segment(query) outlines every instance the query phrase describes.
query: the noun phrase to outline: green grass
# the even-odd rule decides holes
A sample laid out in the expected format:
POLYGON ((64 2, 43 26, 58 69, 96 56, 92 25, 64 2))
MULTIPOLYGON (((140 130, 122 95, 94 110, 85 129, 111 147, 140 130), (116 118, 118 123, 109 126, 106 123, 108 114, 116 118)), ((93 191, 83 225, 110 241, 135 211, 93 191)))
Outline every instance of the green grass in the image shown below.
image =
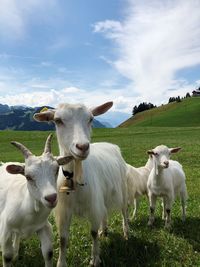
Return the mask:
POLYGON ((177 103, 175 102, 165 105, 146 111, 138 113, 133 117, 132 117, 120 125, 120 127, 136 127, 134 126, 141 127, 145 126, 164 127, 192 127, 200 125, 200 97, 193 97, 182 100, 182 102, 177 103))
MULTIPOLYGON (((117 267, 166 266, 195 267, 200 266, 200 190, 199 184, 200 174, 199 160, 200 142, 200 127, 135 127, 133 128, 101 129, 94 129, 92 141, 106 141, 118 144, 121 148, 123 156, 127 162, 137 167, 143 165, 147 159, 146 151, 160 144, 165 144, 170 147, 180 146, 184 149, 172 157, 181 162, 186 173, 189 198, 187 208, 187 218, 185 223, 182 223, 179 200, 175 202, 172 213, 173 225, 171 232, 164 230, 164 223, 161 219, 161 206, 159 201, 156 213, 156 221, 153 229, 147 228, 148 212, 148 204, 145 198, 142 199, 137 219, 130 223, 130 237, 128 241, 124 241, 121 223, 121 213, 115 213, 110 216, 109 223, 109 234, 107 238, 101 238, 101 252, 102 266, 107 267, 117 267)), ((74 218, 70 231, 70 245, 66 256, 69 267, 88 266, 90 257, 91 241, 89 223, 81 218, 74 218)), ((39 155, 42 151, 48 132, 22 132, 0 131, 0 160, 4 161, 23 160, 18 150, 9 144, 9 141, 14 140, 22 142, 34 152, 39 155)), ((32 238, 21 242, 19 258, 14 266, 19 267, 36 267, 44 266, 38 240, 35 236, 32 238)), ((50 219, 53 224, 54 232, 54 267, 58 256, 58 238, 53 216, 50 219)), ((57 153, 57 146, 54 138, 53 152, 57 153)), ((133 211, 130 206, 129 211, 133 211)))

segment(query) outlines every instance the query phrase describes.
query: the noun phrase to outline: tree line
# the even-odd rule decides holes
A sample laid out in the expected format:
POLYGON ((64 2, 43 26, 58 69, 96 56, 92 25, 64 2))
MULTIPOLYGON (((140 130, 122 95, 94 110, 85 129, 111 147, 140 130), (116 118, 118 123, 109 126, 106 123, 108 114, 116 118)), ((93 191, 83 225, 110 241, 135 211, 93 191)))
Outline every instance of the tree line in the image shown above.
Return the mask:
POLYGON ((141 103, 137 106, 138 105, 134 106, 132 113, 132 115, 134 115, 140 112, 151 109, 156 107, 156 105, 151 104, 153 103, 148 103, 145 102, 141 103))
MULTIPOLYGON (((150 103, 144 102, 141 103, 137 106, 136 104, 133 108, 132 113, 133 116, 138 113, 143 111, 151 109, 157 107, 157 106, 149 102, 150 103)), ((186 93, 185 97, 180 98, 182 97, 179 96, 175 97, 170 97, 168 101, 168 103, 177 102, 181 102, 182 100, 182 99, 186 98, 191 97, 190 93, 186 93)))
POLYGON ((181 102, 183 98, 184 99, 192 96, 188 93, 186 93, 185 97, 183 97, 181 98, 180 96, 176 97, 170 97, 168 103, 175 102, 181 102))

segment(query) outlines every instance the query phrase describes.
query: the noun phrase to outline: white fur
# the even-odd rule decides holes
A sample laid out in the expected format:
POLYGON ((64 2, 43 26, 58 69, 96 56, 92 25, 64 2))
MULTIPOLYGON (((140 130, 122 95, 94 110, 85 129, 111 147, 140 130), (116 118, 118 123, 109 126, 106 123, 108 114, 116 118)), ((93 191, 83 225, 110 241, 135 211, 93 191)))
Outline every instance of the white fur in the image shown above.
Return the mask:
POLYGON ((185 174, 180 163, 173 160, 169 160, 170 154, 178 152, 179 148, 169 148, 163 145, 157 147, 148 153, 152 153, 154 164, 153 168, 150 173, 147 184, 150 206, 151 213, 148 224, 152 225, 154 221, 154 213, 156 202, 157 197, 163 197, 163 217, 165 220, 165 226, 166 228, 170 227, 171 221, 171 210, 175 199, 178 194, 181 198, 182 210, 182 219, 185 220, 185 207, 187 196, 187 191, 185 181, 185 174))
POLYGON ((36 231, 41 241, 41 247, 46 267, 52 266, 52 233, 51 226, 47 219, 51 211, 55 206, 57 202, 57 178, 59 167, 57 160, 49 153, 43 153, 41 157, 37 157, 32 154, 25 159, 25 164, 14 162, 9 162, 1 165, 0 168, 0 243, 2 248, 3 260, 3 266, 7 267, 11 266, 11 262, 18 254, 19 245, 21 237, 28 237, 36 231), (17 168, 15 174, 7 172, 17 168), (51 196, 52 197, 51 202, 47 198, 51 196))
POLYGON ((137 213, 139 205, 139 198, 143 195, 147 195, 147 183, 148 177, 152 168, 153 161, 150 157, 147 162, 144 166, 137 168, 127 164, 127 172, 128 194, 129 204, 134 204, 134 209, 132 219, 137 215, 137 213))
MULTIPOLYGON (((99 115, 107 111, 112 105, 111 101, 91 110, 80 104, 76 105, 62 104, 55 110, 40 114, 35 114, 35 119, 39 121, 47 121, 51 120, 55 122, 60 154, 63 156, 71 154, 77 159, 83 159, 82 164, 83 171, 82 180, 85 184, 84 186, 77 186, 76 191, 68 195, 65 193, 59 193, 59 200, 56 209, 56 218, 60 239, 60 243, 59 258, 57 263, 57 267, 66 267, 66 248, 68 244, 69 230, 72 215, 74 214, 87 217, 91 224, 91 232, 93 241, 91 263, 94 267, 100 265, 99 246, 97 234, 101 225, 103 233, 107 227, 107 213, 114 208, 121 209, 123 216, 123 225, 124 235, 127 239, 128 234, 127 207, 127 194, 126 171, 126 164, 121 155, 119 148, 115 145, 107 143, 95 143, 90 145, 91 119, 95 116, 99 115)), ((74 171, 74 163, 64 167, 65 170, 74 171)), ((61 185, 64 178, 60 170, 58 184, 61 185)))
MULTIPOLYGON (((126 165, 122 158, 118 146, 107 143, 95 143, 90 145, 90 153, 86 160, 83 161, 83 180, 85 184, 84 186, 78 186, 75 192, 68 195, 65 193, 59 193, 59 199, 56 211, 56 216, 61 238, 63 238, 66 234, 66 239, 69 234, 69 228, 72 214, 75 214, 79 216, 85 217, 91 222, 91 231, 98 232, 101 224, 102 224, 103 231, 106 231, 106 220, 108 212, 115 208, 122 210, 122 211, 126 219, 127 193, 127 187, 125 178, 126 174, 126 165)), ((94 264, 99 263, 99 245, 95 239, 92 257, 94 264)), ((65 254, 61 252, 57 266, 64 266, 65 258, 65 254)), ((63 180, 63 176, 61 171, 58 180, 58 186, 62 184, 63 180)), ((124 234, 127 238, 127 222, 124 218, 124 234)))

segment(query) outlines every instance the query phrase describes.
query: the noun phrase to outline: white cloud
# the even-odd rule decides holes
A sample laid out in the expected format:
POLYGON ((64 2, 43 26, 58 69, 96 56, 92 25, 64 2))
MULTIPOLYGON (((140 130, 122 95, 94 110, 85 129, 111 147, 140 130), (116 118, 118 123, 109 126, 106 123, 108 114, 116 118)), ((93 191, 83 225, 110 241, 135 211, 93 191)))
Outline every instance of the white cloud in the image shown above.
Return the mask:
POLYGON ((55 107, 60 103, 66 102, 69 103, 83 103, 89 107, 93 107, 101 104, 108 101, 114 101, 114 105, 111 111, 117 111, 126 112, 130 114, 133 106, 133 102, 137 100, 129 95, 130 90, 128 88, 124 94, 124 89, 112 90, 106 86, 100 88, 96 90, 91 91, 86 88, 81 88, 74 86, 70 86, 68 81, 59 78, 55 79, 51 78, 46 80, 35 78, 28 80, 25 79, 23 83, 15 80, 14 76, 0 76, 0 104, 17 105, 38 106, 45 105, 49 105, 55 107))
POLYGON ((123 21, 109 21, 109 20, 97 22, 94 26, 94 32, 102 33, 105 37, 110 39, 113 43, 116 53, 116 59, 112 62, 108 60, 120 73, 131 81, 135 92, 142 96, 145 101, 152 101, 155 103, 159 103, 168 97, 172 93, 168 89, 174 88, 177 93, 184 94, 186 89, 191 87, 190 85, 184 86, 179 80, 175 82, 177 71, 200 64, 200 1, 192 0, 176 0, 164 1, 156 0, 152 1, 144 0, 128 0, 128 5, 124 13, 125 17, 123 21))
POLYGON ((15 36, 19 36, 18 37, 22 35, 24 31, 24 25, 22 17, 21 11, 17 6, 16 1, 12 0, 1 0, 0 3, 1 8, 0 9, 0 32, 3 37, 4 37, 8 35, 15 34, 15 36))
POLYGON ((106 21, 101 21, 95 24, 94 25, 94 32, 99 32, 108 33, 108 38, 118 38, 120 34, 123 30, 123 26, 122 25, 119 21, 109 20, 104 20, 106 21))
POLYGON ((26 0, 27 1, 21 0, 0 0, 0 37, 6 39, 15 39, 22 38, 26 32, 28 23, 31 19, 32 16, 37 18, 36 22, 42 19, 43 23, 49 16, 48 11, 53 10, 55 11, 56 0, 26 0))
MULTIPOLYGON (((0 104, 36 106, 47 105, 55 107, 61 102, 74 103, 83 103, 88 106, 92 107, 108 101, 113 101, 114 105, 112 111, 124 112, 130 114, 131 114, 133 106, 145 101, 149 102, 150 101, 148 97, 145 99, 143 95, 135 95, 132 91, 132 84, 115 89, 115 82, 113 83, 106 80, 100 83, 100 87, 96 86, 94 91, 82 86, 78 86, 67 80, 60 77, 50 77, 46 79, 39 77, 31 77, 26 75, 22 70, 12 69, 0 69, 0 104)), ((165 100, 161 99, 159 103, 153 102, 156 104, 166 103, 166 101, 171 96, 184 95, 188 92, 191 92, 199 83, 190 84, 184 80, 175 80, 170 84, 174 85, 166 93, 167 98, 165 100)))
MULTIPOLYGON (((107 76, 95 85, 88 87, 80 82, 80 79, 75 79, 73 82, 67 79, 68 76, 73 77, 73 75, 65 75, 68 70, 64 68, 65 74, 55 71, 55 75, 48 74, 46 78, 39 74, 33 78, 32 73, 26 72, 26 70, 15 68, 0 68, 0 104, 17 105, 37 106, 44 105, 56 106, 61 102, 78 103, 83 103, 91 107, 98 105, 107 101, 114 101, 114 106, 111 111, 117 111, 131 113, 132 108, 136 101, 139 102, 139 100, 132 96, 131 88, 127 84, 126 88, 123 84, 120 89, 118 79, 113 74, 111 79, 109 80, 107 76)), ((46 61, 42 61, 42 63, 36 66, 41 66, 47 68, 51 67, 56 68, 53 63, 46 61)))

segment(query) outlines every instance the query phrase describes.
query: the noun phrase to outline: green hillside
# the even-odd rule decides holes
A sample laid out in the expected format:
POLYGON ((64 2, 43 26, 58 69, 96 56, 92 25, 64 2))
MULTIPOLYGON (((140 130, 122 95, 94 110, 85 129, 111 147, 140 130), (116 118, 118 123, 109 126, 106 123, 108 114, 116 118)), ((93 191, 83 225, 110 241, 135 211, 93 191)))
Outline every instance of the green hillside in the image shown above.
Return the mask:
POLYGON ((200 97, 192 98, 187 98, 178 103, 176 102, 170 103, 153 109, 138 113, 133 117, 132 117, 120 125, 119 127, 151 126, 162 127, 191 127, 200 126, 200 97))

